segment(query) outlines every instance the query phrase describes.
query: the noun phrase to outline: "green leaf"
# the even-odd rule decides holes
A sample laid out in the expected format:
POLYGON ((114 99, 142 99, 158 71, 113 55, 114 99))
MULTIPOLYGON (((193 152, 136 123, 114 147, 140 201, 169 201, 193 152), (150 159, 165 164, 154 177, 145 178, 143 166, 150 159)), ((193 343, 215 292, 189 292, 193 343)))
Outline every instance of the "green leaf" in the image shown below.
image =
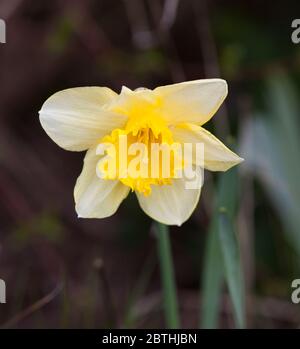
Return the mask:
POLYGON ((238 188, 238 178, 237 167, 231 169, 225 173, 220 176, 218 188, 218 192, 217 205, 215 215, 218 215, 219 207, 225 207, 229 215, 233 219, 235 215, 237 206, 238 188))
MULTIPOLYGON (((244 168, 256 176, 270 199, 270 203, 274 206, 282 222, 286 240, 296 253, 299 261, 300 253, 300 236, 299 232, 300 218, 299 212, 300 198, 300 194, 299 179, 300 175, 299 150, 300 146, 299 115, 300 106, 296 88, 289 78, 289 77, 283 74, 277 74, 268 79, 266 85, 266 93, 267 107, 265 112, 261 113, 255 113, 244 129, 242 141, 242 153, 246 159, 244 168)), ((300 270, 300 263, 298 263, 297 270, 300 270)))
POLYGON ((219 239, 216 227, 217 220, 213 219, 210 227, 205 250, 204 263, 202 282, 202 292, 201 297, 202 301, 201 311, 202 309, 201 318, 201 327, 206 328, 216 328, 218 321, 218 312, 220 300, 223 277, 222 258, 219 246, 219 239))
POLYGON ((219 213, 218 222, 218 233, 221 252, 223 258, 225 279, 229 290, 230 296, 233 306, 235 321, 239 328, 245 328, 245 322, 244 297, 243 282, 241 268, 240 256, 239 255, 238 244, 231 220, 228 213, 225 208, 221 208, 219 213))
POLYGON ((235 216, 237 204, 237 196, 238 182, 237 169, 235 168, 223 174, 222 174, 219 181, 217 202, 210 227, 205 251, 203 275, 202 280, 202 304, 201 325, 205 328, 216 328, 218 320, 218 313, 220 302, 223 280, 227 283, 234 310, 235 319, 238 327, 245 327, 243 283, 241 275, 241 267, 238 250, 238 246, 231 221, 235 216))

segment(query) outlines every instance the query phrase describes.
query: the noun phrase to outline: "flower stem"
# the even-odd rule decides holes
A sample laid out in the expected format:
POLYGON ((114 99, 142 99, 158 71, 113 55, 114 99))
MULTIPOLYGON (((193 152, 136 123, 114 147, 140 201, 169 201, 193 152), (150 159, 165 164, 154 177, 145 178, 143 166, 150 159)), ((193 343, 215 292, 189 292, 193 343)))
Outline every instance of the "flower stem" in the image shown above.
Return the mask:
POLYGON ((169 230, 167 226, 161 223, 156 222, 157 237, 158 245, 158 251, 161 273, 161 278, 163 287, 164 307, 166 323, 168 328, 172 328, 176 329, 180 327, 179 320, 178 307, 176 287, 175 283, 173 263, 171 253, 171 249, 169 235, 169 230))

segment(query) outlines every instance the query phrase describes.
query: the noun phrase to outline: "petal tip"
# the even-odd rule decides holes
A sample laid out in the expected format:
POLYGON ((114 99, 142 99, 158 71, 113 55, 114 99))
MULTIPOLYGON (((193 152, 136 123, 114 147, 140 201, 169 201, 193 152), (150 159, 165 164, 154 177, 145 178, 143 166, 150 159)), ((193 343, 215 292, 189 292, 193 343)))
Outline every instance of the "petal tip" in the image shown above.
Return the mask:
POLYGON ((241 157, 236 154, 235 153, 236 157, 236 158, 234 162, 234 165, 238 165, 245 161, 245 159, 241 157))

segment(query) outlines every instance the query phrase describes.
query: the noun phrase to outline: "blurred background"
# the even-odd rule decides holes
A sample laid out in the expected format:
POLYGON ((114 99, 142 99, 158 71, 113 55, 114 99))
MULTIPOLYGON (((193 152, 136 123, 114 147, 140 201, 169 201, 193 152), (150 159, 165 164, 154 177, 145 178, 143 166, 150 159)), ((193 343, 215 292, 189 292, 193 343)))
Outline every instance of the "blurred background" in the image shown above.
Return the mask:
POLYGON ((293 44, 291 23, 300 13, 299 1, 167 0, 67 0, 40 1, 36 0, 0 0, 0 18, 6 21, 7 42, 0 45, 0 279, 6 280, 7 304, 0 304, 0 327, 16 328, 165 328, 156 241, 151 220, 139 208, 135 196, 131 194, 113 217, 101 220, 78 220, 74 209, 73 190, 76 179, 81 171, 84 153, 66 152, 51 141, 39 124, 38 113, 44 101, 54 92, 71 87, 92 85, 107 86, 118 92, 123 84, 133 89, 142 86, 149 88, 186 80, 221 77, 228 81, 229 93, 225 104, 206 127, 244 158, 245 162, 237 169, 224 174, 207 172, 200 202, 191 219, 180 228, 171 227, 171 236, 182 328, 212 327, 235 328, 233 307, 226 284, 221 278, 215 299, 212 279, 220 274, 219 258, 212 245, 213 221, 222 179, 231 176, 231 185, 225 185, 225 199, 233 206, 232 217, 240 251, 246 326, 257 328, 298 328, 300 324, 300 306, 291 302, 291 281, 300 277, 300 164, 299 160, 300 140, 300 44, 293 44))

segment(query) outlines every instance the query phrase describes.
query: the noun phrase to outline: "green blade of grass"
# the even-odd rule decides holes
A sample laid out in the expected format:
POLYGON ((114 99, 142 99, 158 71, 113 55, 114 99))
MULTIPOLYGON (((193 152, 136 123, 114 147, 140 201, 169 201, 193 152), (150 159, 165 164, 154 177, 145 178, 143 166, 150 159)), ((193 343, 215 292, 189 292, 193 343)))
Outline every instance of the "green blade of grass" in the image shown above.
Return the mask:
POLYGON ((205 328, 217 328, 218 314, 223 281, 224 277, 228 286, 233 305, 237 327, 244 327, 245 323, 244 318, 243 281, 240 274, 241 269, 240 260, 238 254, 238 247, 232 227, 231 222, 235 215, 237 203, 237 196, 238 182, 237 169, 235 168, 223 174, 222 174, 219 181, 217 202, 209 232, 205 253, 204 265, 202 283, 202 304, 201 325, 205 328), (223 218, 224 213, 220 214, 220 206, 226 213, 226 218, 223 218))
POLYGON ((165 225, 157 222, 156 225, 157 230, 158 252, 160 264, 162 285, 163 285, 164 307, 166 322, 168 328, 173 329, 177 329, 180 327, 179 318, 177 296, 174 273, 173 263, 172 261, 171 250, 168 227, 165 225))
POLYGON ((220 300, 221 293, 221 289, 223 278, 223 272, 222 263, 219 244, 219 238, 217 234, 216 223, 217 223, 216 219, 213 219, 210 227, 205 250, 204 263, 203 275, 202 280, 202 292, 201 297, 202 301, 201 312, 201 322, 200 326, 203 328, 216 328, 218 321, 218 312, 220 300))
POLYGON ((218 231, 221 253, 223 258, 225 279, 229 290, 230 296, 233 306, 233 311, 235 320, 237 327, 241 328, 245 327, 244 295, 243 288, 243 284, 240 259, 239 255, 238 244, 231 220, 225 208, 221 208, 219 213, 218 222, 218 231))

